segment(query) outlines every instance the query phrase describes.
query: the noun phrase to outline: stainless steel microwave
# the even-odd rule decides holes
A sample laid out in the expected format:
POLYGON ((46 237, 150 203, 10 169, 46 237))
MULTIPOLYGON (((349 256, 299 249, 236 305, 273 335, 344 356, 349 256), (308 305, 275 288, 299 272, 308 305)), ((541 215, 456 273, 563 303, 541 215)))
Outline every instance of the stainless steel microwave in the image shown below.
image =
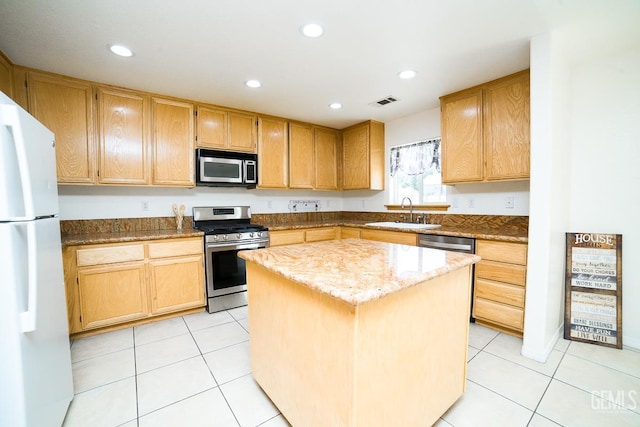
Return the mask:
POLYGON ((225 151, 201 149, 196 149, 196 186, 230 186, 251 188, 255 188, 257 181, 257 155, 250 153, 229 152, 225 151))

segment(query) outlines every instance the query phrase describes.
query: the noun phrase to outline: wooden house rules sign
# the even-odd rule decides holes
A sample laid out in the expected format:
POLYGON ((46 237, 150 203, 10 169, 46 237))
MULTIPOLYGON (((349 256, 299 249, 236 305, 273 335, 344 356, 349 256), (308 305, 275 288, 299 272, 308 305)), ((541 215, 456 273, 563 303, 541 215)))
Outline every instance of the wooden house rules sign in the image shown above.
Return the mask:
POLYGON ((566 242, 565 307, 564 339, 592 343, 622 349, 622 234, 566 233, 566 242))

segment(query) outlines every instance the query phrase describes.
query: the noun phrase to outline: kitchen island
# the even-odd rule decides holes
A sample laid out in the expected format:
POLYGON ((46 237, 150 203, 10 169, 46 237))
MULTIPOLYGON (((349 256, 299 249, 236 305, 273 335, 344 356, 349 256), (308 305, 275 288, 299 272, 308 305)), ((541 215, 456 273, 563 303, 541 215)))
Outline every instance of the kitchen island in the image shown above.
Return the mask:
POLYGON ((473 255, 356 239, 347 239, 239 252, 247 262, 251 366, 254 378, 293 426, 344 426, 431 425, 461 396, 465 388, 466 361, 472 264, 481 258, 473 255))

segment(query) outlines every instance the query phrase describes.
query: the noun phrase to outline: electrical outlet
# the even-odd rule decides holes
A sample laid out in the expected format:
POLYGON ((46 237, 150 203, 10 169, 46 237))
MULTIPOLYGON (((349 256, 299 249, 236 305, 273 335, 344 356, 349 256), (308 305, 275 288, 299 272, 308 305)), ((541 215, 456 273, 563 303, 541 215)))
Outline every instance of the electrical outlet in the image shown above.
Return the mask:
POLYGON ((272 207, 272 201, 270 200, 268 201, 267 202, 267 208, 271 209, 272 207))
POLYGON ((459 199, 456 197, 455 196, 452 200, 452 208, 458 208, 459 206, 459 199))
POLYGON ((469 198, 468 201, 468 207, 472 209, 475 208, 475 199, 473 198, 469 198))
POLYGON ((505 208, 509 209, 513 209, 514 207, 514 196, 508 196, 506 197, 505 198, 505 208))
POLYGON ((145 200, 141 202, 141 207, 143 212, 148 212, 149 210, 149 202, 145 200))

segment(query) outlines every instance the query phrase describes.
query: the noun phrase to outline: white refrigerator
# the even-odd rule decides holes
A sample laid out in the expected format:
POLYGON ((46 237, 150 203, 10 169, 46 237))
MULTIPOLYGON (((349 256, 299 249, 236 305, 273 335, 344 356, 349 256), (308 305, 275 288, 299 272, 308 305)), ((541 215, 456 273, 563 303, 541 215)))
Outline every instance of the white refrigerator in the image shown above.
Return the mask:
POLYGON ((73 395, 73 386, 61 249, 54 134, 0 91, 0 426, 58 426, 62 424, 73 395))

